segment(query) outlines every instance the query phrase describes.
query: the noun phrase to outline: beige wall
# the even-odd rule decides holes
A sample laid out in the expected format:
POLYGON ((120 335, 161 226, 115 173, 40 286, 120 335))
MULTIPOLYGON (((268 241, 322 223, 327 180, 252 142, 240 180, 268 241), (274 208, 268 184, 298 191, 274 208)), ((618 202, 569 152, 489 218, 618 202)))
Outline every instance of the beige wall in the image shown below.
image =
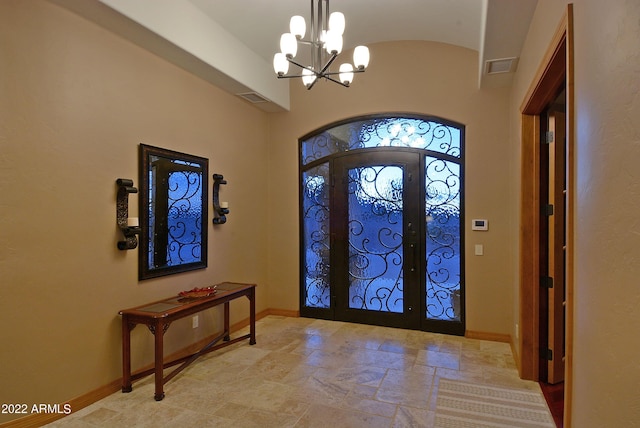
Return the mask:
POLYGON ((602 2, 595 0, 584 0, 575 3, 576 65, 576 116, 577 160, 576 231, 575 350, 574 427, 632 426, 640 422, 640 338, 640 317, 637 312, 640 305, 640 169, 638 165, 640 156, 640 2, 636 0, 602 2))
POLYGON ((270 119, 269 154, 270 195, 279 208, 269 212, 270 248, 278 250, 269 252, 270 307, 298 309, 298 272, 299 245, 297 229, 298 215, 298 138, 324 125, 349 117, 371 113, 390 112, 412 112, 438 116, 464 124, 466 128, 466 242, 467 330, 509 334, 513 322, 511 308, 515 255, 509 249, 518 232, 507 208, 517 202, 508 196, 511 152, 514 148, 508 144, 507 107, 508 89, 477 90, 477 52, 449 45, 427 42, 397 42, 370 45, 372 59, 369 70, 363 74, 357 74, 349 90, 333 83, 322 81, 308 92, 299 81, 292 81, 292 112, 273 114, 270 119), (472 232, 469 226, 471 218, 489 218, 489 232, 472 232), (484 244, 485 256, 473 256, 474 244, 484 244))
MULTIPOLYGON (((121 376, 120 320, 118 310, 173 295, 182 290, 227 280, 259 283, 257 310, 267 308, 266 217, 262 215, 268 199, 263 187, 267 173, 267 115, 253 107, 58 6, 42 1, 2 0, 0 8, 0 403, 60 403, 112 382, 121 376), (209 218, 209 265, 208 269, 141 282, 137 280, 137 251, 117 251, 116 243, 121 237, 115 222, 116 178, 132 178, 138 184, 138 146, 140 142, 207 157, 211 173, 223 173, 229 184, 222 187, 223 199, 229 201, 231 212, 226 225, 213 227, 209 218)), ((173 324, 166 335, 169 352, 203 337, 219 326, 219 315, 201 315, 201 327, 193 331, 187 319, 173 324)), ((152 362, 152 336, 143 326, 134 330, 135 367, 152 362)), ((246 303, 232 303, 233 323, 247 317, 246 303)), ((129 199, 137 207, 134 195, 129 199)))
MULTIPOLYGON (((638 338, 640 319, 637 312, 640 301, 640 247, 638 214, 640 210, 639 182, 640 136, 638 121, 640 114, 640 50, 640 2, 619 0, 605 2, 598 0, 576 0, 574 4, 575 44, 576 168, 577 191, 574 196, 575 252, 574 349, 572 419, 573 427, 583 428, 635 426, 640 419, 640 391, 637 386, 640 381, 640 342, 638 338)), ((513 88, 510 110, 513 145, 519 145, 519 106, 556 28, 566 10, 566 1, 540 0, 529 33, 513 88)))

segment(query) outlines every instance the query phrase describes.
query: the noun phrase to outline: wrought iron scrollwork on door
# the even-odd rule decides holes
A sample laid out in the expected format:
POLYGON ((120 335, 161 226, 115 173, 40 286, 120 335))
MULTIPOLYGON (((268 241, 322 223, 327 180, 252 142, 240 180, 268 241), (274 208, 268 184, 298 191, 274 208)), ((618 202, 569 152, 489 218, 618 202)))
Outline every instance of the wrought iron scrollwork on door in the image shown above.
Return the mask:
POLYGON ((355 168, 349 171, 348 193, 349 219, 349 308, 389 312, 403 312, 403 283, 402 279, 404 258, 402 249, 403 243, 403 184, 403 172, 401 167, 384 165, 355 168))

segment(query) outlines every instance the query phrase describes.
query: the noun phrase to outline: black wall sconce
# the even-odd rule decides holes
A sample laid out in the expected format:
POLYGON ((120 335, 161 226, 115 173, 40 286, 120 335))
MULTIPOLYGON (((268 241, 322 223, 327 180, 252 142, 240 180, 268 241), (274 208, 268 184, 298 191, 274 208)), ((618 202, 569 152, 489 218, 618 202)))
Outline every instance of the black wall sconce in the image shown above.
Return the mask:
POLYGON ((128 197, 130 193, 137 193, 138 189, 133 186, 133 181, 129 179, 120 179, 115 180, 118 186, 117 199, 117 224, 126 239, 118 242, 117 246, 119 250, 135 249, 138 244, 137 235, 140 234, 141 230, 138 224, 129 224, 128 211, 128 197))
POLYGON ((214 213, 213 224, 222 224, 226 223, 226 216, 229 212, 228 203, 219 201, 219 188, 221 184, 227 184, 227 182, 221 174, 213 174, 214 185, 213 188, 213 201, 214 213))

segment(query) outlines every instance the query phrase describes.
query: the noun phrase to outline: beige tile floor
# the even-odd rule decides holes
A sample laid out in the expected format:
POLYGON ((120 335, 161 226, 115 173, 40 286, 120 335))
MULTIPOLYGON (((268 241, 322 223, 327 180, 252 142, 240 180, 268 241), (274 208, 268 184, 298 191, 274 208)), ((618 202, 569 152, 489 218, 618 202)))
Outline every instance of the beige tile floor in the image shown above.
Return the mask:
POLYGON ((257 321, 257 345, 250 346, 244 341, 202 357, 165 385, 165 399, 157 403, 153 398, 153 380, 151 376, 134 383, 134 390, 126 395, 119 392, 47 426, 52 427, 113 427, 120 426, 155 427, 433 427, 439 378, 446 378, 530 390, 540 390, 537 383, 519 379, 509 344, 415 331, 321 320, 269 316, 257 321))

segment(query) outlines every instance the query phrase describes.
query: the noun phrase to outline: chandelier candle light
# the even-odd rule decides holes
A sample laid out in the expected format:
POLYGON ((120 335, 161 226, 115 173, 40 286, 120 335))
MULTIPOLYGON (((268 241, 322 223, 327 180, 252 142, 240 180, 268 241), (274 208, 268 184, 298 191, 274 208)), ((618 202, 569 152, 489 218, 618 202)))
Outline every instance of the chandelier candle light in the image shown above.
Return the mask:
POLYGON ((321 77, 347 87, 353 82, 354 73, 364 72, 369 62, 369 49, 365 46, 357 46, 353 52, 354 67, 349 63, 345 63, 340 66, 338 72, 331 72, 329 68, 342 50, 345 25, 345 16, 340 12, 329 13, 329 0, 318 0, 314 9, 314 0, 311 0, 311 28, 309 40, 303 40, 306 32, 306 23, 303 17, 298 15, 292 17, 290 21, 290 32, 282 35, 280 41, 281 52, 275 54, 273 65, 278 78, 292 78, 301 77, 306 88, 310 90, 321 77), (294 59, 297 53, 298 43, 311 46, 311 65, 307 66, 300 64, 294 59), (301 69, 301 74, 292 75, 288 74, 290 62, 301 69))

